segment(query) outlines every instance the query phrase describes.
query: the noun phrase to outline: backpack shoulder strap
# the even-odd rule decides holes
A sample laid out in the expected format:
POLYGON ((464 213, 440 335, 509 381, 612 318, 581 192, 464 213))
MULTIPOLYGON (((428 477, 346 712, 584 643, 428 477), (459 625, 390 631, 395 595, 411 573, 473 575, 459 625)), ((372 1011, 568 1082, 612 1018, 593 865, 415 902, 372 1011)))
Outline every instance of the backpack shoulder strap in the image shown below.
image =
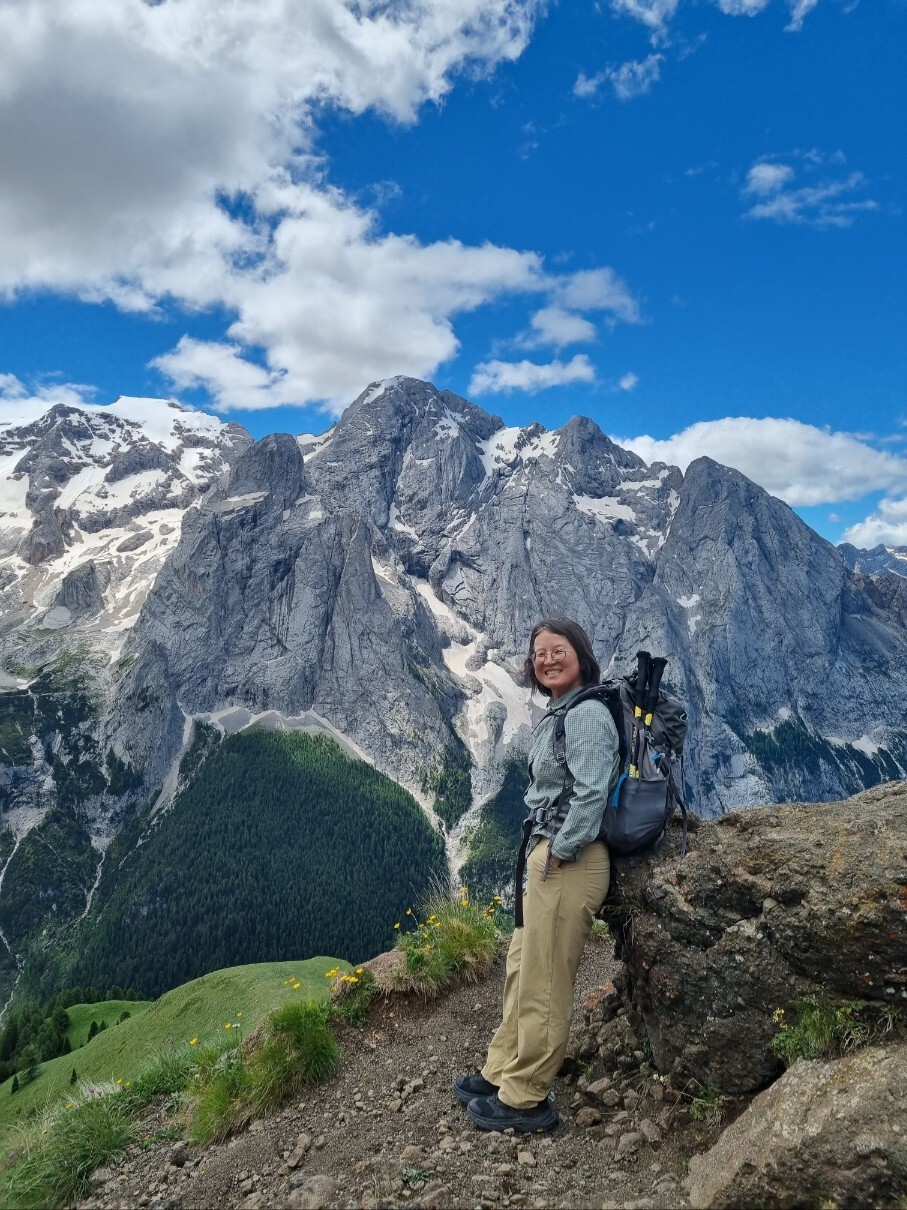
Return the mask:
POLYGON ((555 712, 555 725, 553 737, 553 750, 556 762, 566 769, 566 714, 583 701, 594 700, 601 702, 610 713, 618 735, 620 768, 623 768, 628 748, 618 682, 606 682, 588 687, 573 700, 566 708, 555 712))

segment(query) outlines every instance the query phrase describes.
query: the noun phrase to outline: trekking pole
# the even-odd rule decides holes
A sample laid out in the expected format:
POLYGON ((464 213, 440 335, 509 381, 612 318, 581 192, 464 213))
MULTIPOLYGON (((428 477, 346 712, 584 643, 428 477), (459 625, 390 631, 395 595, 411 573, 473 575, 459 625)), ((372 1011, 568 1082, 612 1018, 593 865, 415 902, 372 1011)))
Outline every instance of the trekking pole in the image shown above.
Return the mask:
POLYGON ((633 729, 631 747, 631 760, 628 772, 630 777, 634 778, 638 776, 638 767, 643 717, 643 708, 645 703, 651 656, 649 652, 641 650, 637 652, 637 679, 635 689, 635 701, 633 717, 633 729))
POLYGON ((654 712, 657 706, 661 680, 668 660, 663 657, 657 657, 651 661, 649 668, 649 679, 647 689, 645 727, 647 731, 651 728, 654 712))
POLYGON ((641 766, 651 735, 651 727, 655 711, 657 707, 661 680, 667 661, 665 657, 655 657, 650 661, 648 671, 648 683, 646 692, 645 715, 641 729, 642 741, 642 753, 639 764, 641 766))

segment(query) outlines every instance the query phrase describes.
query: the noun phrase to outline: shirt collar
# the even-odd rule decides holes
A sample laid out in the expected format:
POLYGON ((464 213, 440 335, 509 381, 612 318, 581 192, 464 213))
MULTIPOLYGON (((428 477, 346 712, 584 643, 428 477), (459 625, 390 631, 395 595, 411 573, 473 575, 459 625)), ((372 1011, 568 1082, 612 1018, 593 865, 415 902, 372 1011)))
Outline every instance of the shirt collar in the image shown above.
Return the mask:
POLYGON ((556 702, 550 700, 547 709, 546 713, 550 715, 571 705, 573 701, 580 693, 589 688, 589 685, 581 685, 561 697, 556 702))

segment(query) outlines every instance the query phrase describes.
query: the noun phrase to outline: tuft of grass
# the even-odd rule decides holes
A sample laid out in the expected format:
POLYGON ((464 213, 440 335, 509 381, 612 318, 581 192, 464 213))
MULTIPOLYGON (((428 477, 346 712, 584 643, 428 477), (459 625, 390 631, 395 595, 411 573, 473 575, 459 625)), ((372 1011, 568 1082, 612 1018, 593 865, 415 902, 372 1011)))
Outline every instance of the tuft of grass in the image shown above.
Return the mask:
POLYGON ((789 1067, 799 1059, 813 1059, 835 1057, 867 1043, 873 1034, 872 1025, 864 1018, 864 1006, 857 1002, 834 1002, 823 1000, 816 996, 810 996, 791 1005, 797 1016, 796 1023, 790 1024, 783 1009, 776 1009, 773 1016, 780 1029, 772 1041, 772 1048, 789 1067))
POLYGON ((248 1096, 249 1086, 248 1074, 243 1064, 241 1048, 237 1047, 224 1053, 206 1076, 199 1076, 191 1091, 194 1095, 189 1136, 191 1143, 208 1143, 223 1140, 251 1120, 253 1112, 248 1096))
POLYGON ((126 1096, 117 1094, 60 1105, 20 1133, 13 1155, 14 1166, 3 1173, 0 1188, 2 1203, 8 1210, 29 1210, 66 1204, 85 1192, 91 1172, 121 1152, 135 1136, 126 1096))
POLYGON ((613 936, 608 921, 596 916, 593 920, 589 939, 592 944, 604 945, 613 943, 613 936))
POLYGON ((164 1052, 150 1066, 132 1081, 127 1095, 133 1108, 138 1109, 148 1104, 157 1097, 182 1091, 188 1083, 194 1067, 194 1057, 185 1049, 164 1052))
POLYGON ((364 1027, 368 1017, 369 1008, 378 991, 373 974, 369 969, 361 966, 350 972, 343 973, 337 967, 326 973, 326 977, 332 978, 330 1012, 332 1020, 360 1029, 364 1027))
POLYGON ((285 1004, 275 1011, 266 1021, 265 1044, 252 1058, 249 1069, 255 1107, 261 1112, 266 1112, 299 1093, 306 1085, 324 1081, 338 1070, 342 1059, 341 1049, 330 1027, 330 1010, 328 1004, 312 1001, 285 1004))
POLYGON ((488 971, 498 950, 502 934, 498 919, 502 915, 500 899, 495 898, 484 908, 471 902, 465 886, 456 898, 435 890, 423 904, 421 923, 410 909, 406 916, 412 919, 412 928, 405 932, 399 923, 400 935, 395 946, 405 955, 406 965, 397 980, 399 990, 410 991, 429 999, 456 983, 477 981, 488 971))
POLYGON ((724 1108, 720 1094, 717 1088, 712 1085, 702 1085, 694 1083, 690 1097, 689 1112, 693 1120, 710 1129, 719 1127, 724 1119, 724 1108))
POLYGON ((300 1001, 288 1003, 273 1012, 264 1023, 262 1046, 247 1057, 239 1046, 223 1052, 214 1062, 199 1066, 191 1091, 194 1100, 189 1137, 195 1143, 220 1142, 255 1118, 269 1112, 296 1095, 307 1085, 323 1081, 336 1072, 341 1062, 341 1050, 330 1028, 331 1010, 325 1002, 300 1001))

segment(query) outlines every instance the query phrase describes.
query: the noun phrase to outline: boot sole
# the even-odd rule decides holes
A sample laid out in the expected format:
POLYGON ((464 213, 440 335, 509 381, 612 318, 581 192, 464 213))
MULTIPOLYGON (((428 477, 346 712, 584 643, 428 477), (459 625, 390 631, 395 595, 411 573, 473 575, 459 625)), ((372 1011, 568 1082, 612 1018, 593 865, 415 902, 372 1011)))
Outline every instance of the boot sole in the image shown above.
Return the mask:
POLYGON ((549 1113, 542 1117, 538 1116, 526 1117, 513 1116, 506 1119, 494 1118, 484 1118, 471 1113, 471 1103, 467 1108, 467 1115, 472 1123, 480 1130, 491 1132, 502 1132, 509 1129, 522 1134, 545 1133, 553 1129, 559 1122, 558 1112, 552 1108, 549 1113))

